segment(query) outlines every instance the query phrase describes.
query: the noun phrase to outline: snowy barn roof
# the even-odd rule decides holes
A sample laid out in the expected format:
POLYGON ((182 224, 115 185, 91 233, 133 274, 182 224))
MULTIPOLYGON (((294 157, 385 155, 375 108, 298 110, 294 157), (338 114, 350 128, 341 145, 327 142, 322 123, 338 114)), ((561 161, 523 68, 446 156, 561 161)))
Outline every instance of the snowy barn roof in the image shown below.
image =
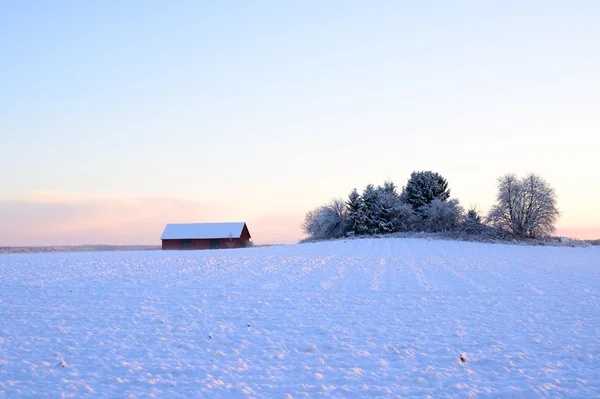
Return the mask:
POLYGON ((240 238, 245 224, 244 222, 229 222, 227 223, 202 223, 180 224, 167 224, 161 237, 161 240, 170 239, 215 239, 240 238))

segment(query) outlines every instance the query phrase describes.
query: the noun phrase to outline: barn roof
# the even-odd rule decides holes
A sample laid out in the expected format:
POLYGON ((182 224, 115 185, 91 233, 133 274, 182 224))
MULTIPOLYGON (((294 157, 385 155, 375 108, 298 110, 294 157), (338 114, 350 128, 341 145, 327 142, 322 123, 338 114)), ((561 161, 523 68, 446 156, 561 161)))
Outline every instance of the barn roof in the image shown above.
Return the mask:
POLYGON ((161 240, 170 239, 215 239, 240 238, 246 222, 228 222, 226 223, 201 223, 179 224, 167 224, 161 236, 161 240))

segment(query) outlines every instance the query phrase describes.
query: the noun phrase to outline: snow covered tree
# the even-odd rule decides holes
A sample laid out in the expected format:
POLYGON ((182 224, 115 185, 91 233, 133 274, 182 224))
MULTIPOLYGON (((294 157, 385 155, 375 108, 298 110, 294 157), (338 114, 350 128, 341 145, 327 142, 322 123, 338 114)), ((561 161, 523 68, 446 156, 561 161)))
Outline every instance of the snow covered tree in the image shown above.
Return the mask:
POLYGON ((458 200, 454 199, 447 201, 436 198, 430 203, 423 206, 421 210, 424 226, 427 231, 435 232, 450 231, 456 230, 462 222, 464 211, 458 200))
POLYGON ((464 223, 467 224, 481 224, 482 220, 482 219, 478 212, 476 208, 472 207, 466 212, 464 223))
POLYGON ((548 236, 556 230, 554 226, 559 216, 556 204, 556 195, 554 189, 542 178, 534 174, 530 174, 520 180, 513 174, 508 174, 498 178, 498 189, 497 202, 490 211, 487 220, 493 226, 511 233, 515 236, 541 238, 548 236))
POLYGON ((388 181, 385 181, 383 186, 378 186, 378 191, 398 196, 397 189, 396 185, 390 180, 386 180, 388 181))
POLYGON ((348 222, 348 229, 356 235, 373 234, 385 234, 397 231, 408 231, 414 224, 414 212, 407 210, 406 205, 402 203, 396 187, 394 183, 390 181, 386 181, 383 186, 378 186, 376 189, 372 184, 366 185, 362 197, 355 188, 350 193, 346 202, 346 214, 348 222))
POLYGON ((349 229, 348 224, 348 220, 346 214, 346 206, 345 201, 341 198, 335 198, 326 206, 329 208, 329 212, 332 213, 336 221, 336 226, 334 230, 334 237, 338 238, 345 236, 349 229))
POLYGON ((310 238, 319 239, 326 239, 343 237, 347 229, 346 206, 345 202, 341 199, 335 198, 329 204, 319 207, 314 210, 307 213, 302 227, 304 231, 310 238))
POLYGON ((393 218, 392 219, 394 232, 406 232, 415 230, 421 221, 420 217, 417 215, 411 206, 405 203, 398 201, 395 205, 392 211, 393 218))
POLYGON ((375 188, 372 184, 368 184, 365 188, 362 195, 362 203, 363 205, 361 213, 362 222, 360 227, 361 233, 368 234, 376 234, 378 229, 378 215, 380 210, 379 207, 378 194, 375 188))
POLYGON ((382 200, 380 197, 378 203, 378 208, 376 216, 376 225, 374 228, 374 232, 378 234, 385 234, 393 232, 393 205, 382 200))
POLYGON ((412 173, 405 187, 403 187, 401 198, 406 203, 412 206, 417 213, 420 213, 424 206, 430 204, 433 200, 437 199, 441 201, 446 201, 450 195, 447 182, 440 174, 429 171, 416 171, 412 173))
POLYGON ((377 187, 378 198, 380 205, 383 209, 380 213, 380 221, 381 229, 385 232, 404 232, 414 230, 418 223, 419 219, 410 205, 404 203, 401 196, 397 191, 397 186, 391 181, 386 181, 383 186, 377 187))
POLYGON ((346 202, 346 215, 348 222, 349 226, 349 230, 353 232, 354 235, 358 236, 361 232, 362 218, 362 213, 363 207, 362 198, 355 187, 350 193, 346 202))
POLYGON ((382 234, 390 233, 395 231, 395 223, 396 215, 395 211, 397 207, 401 202, 395 184, 391 181, 386 181, 383 186, 378 186, 376 190, 378 207, 375 217, 376 217, 375 223, 375 233, 382 234))
POLYGON ((469 234, 480 233, 489 229, 490 228, 482 223, 482 218, 476 208, 472 206, 467 212, 462 223, 462 231, 469 234))
POLYGON ((225 244, 226 247, 229 248, 235 248, 235 246, 236 244, 234 239, 233 238, 232 234, 229 234, 228 238, 225 244))

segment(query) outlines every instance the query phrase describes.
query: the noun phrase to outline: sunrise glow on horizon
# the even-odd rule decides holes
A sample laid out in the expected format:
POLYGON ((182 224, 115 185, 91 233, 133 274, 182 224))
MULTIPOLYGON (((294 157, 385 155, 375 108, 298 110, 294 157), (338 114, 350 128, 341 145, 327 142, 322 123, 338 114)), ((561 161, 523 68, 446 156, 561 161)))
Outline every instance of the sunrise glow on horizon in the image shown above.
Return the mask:
POLYGON ((598 154, 600 123, 600 53, 595 51, 600 34, 600 2, 525 2, 490 4, 472 1, 422 3, 338 1, 326 2, 153 2, 131 1, 81 2, 61 1, 45 3, 27 0, 0 4, 0 163, 0 246, 107 244, 157 244, 166 223, 245 221, 256 244, 294 243, 303 237, 301 226, 305 213, 335 197, 346 198, 351 189, 392 180, 401 188, 415 170, 435 170, 447 179, 451 193, 466 209, 473 205, 485 214, 495 201, 497 178, 506 173, 541 175, 556 191, 560 216, 556 235, 585 239, 600 238, 600 158, 598 154))

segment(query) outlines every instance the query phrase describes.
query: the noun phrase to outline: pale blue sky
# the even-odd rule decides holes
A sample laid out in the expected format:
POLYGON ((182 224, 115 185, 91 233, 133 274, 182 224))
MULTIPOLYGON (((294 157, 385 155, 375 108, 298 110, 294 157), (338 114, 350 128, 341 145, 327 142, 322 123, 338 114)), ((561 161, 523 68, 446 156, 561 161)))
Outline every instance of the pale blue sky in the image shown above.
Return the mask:
MULTIPOLYGON (((413 170, 434 170, 447 178, 453 195, 466 206, 476 205, 485 212, 494 200, 496 178, 507 172, 540 174, 557 189, 562 216, 560 227, 595 229, 600 237, 598 134, 600 126, 600 2, 594 1, 450 1, 414 2, 388 1, 0 1, 0 201, 0 216, 11 219, 11 229, 0 227, 0 244, 9 243, 22 218, 51 218, 43 234, 22 244, 56 243, 52 226, 61 227, 56 214, 69 213, 83 224, 98 202, 111 209, 133 199, 161 198, 195 202, 204 210, 191 219, 271 220, 268 242, 298 238, 302 214, 335 196, 346 196, 350 189, 391 179, 402 187, 413 170), (60 198, 61 208, 45 194, 60 198)), ((186 216, 155 211, 152 228, 186 216)), ((107 235, 102 241, 137 242, 139 238, 107 235)), ((160 237, 160 231, 143 237, 160 237)))

